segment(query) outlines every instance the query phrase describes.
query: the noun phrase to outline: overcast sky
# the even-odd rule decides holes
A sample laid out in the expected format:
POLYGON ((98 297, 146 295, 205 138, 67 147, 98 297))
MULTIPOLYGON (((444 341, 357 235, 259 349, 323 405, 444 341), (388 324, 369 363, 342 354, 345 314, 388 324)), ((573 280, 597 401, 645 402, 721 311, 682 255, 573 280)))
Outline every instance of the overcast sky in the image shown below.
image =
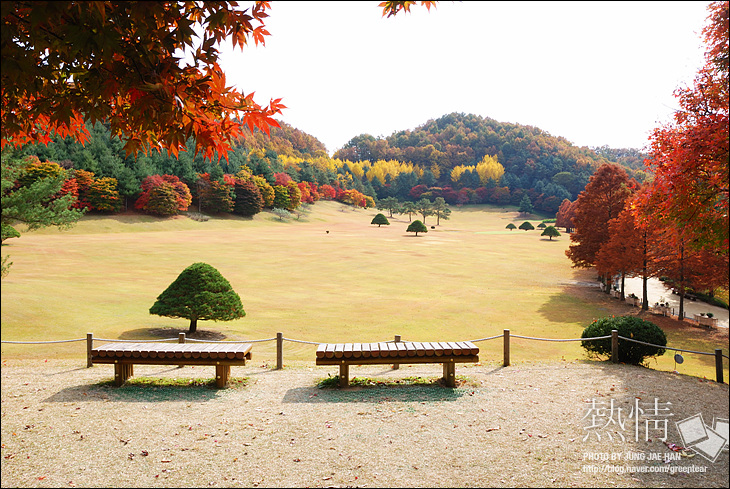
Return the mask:
POLYGON ((287 107, 280 119, 324 142, 330 155, 357 135, 390 136, 393 132, 410 129, 452 112, 471 113, 501 121, 535 126, 580 146, 644 147, 651 132, 660 122, 668 122, 677 104, 672 92, 679 86, 689 85, 705 59, 700 34, 707 18, 706 2, 441 2, 429 12, 423 6, 412 7, 411 13, 385 19, 377 1, 355 2, 272 2, 265 46, 233 50, 225 46, 221 65, 229 83, 247 93, 255 91, 255 100, 262 105, 280 96, 287 107))

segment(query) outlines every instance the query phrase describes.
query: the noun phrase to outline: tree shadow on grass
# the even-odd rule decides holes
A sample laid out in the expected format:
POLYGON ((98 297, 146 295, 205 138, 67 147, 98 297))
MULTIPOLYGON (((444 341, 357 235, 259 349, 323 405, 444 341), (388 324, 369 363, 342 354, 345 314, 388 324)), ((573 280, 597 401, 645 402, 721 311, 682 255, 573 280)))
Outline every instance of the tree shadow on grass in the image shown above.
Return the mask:
POLYGON ((220 341, 226 339, 226 335, 220 332, 204 329, 199 329, 190 335, 187 328, 159 327, 157 328, 141 328, 125 331, 120 334, 118 339, 127 340, 171 339, 177 340, 180 333, 185 333, 187 338, 212 341, 220 341))

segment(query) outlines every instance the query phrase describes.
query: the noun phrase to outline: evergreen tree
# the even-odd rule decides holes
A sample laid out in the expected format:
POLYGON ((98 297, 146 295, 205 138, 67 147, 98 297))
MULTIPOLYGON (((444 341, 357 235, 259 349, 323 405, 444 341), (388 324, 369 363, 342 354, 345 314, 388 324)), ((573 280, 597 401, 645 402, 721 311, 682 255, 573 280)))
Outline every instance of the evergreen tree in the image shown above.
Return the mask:
POLYGON ((545 228, 546 229, 542 232, 541 236, 549 236, 549 237, 551 241, 553 237, 557 237, 561 236, 561 233, 553 226, 549 226, 545 228))
POLYGON ((387 218, 381 213, 379 213, 372 219, 371 224, 377 224, 379 228, 382 225, 388 225, 390 224, 387 218))
POLYGON ((412 222, 411 222, 407 228, 406 232, 415 232, 416 237, 420 231, 424 233, 428 232, 427 228, 420 220, 416 220, 412 222))
POLYGON ((518 211, 519 212, 523 214, 529 214, 533 212, 534 210, 531 200, 527 194, 525 194, 520 202, 519 206, 518 211))
POLYGON ((167 317, 190 319, 189 333, 194 333, 197 329, 197 320, 228 321, 244 317, 245 313, 239 296, 217 269, 205 263, 197 262, 186 268, 170 286, 158 296, 157 301, 150 309, 150 313, 167 317))
POLYGON ((518 228, 526 231, 529 230, 533 230, 535 229, 533 225, 528 221, 524 221, 518 228))

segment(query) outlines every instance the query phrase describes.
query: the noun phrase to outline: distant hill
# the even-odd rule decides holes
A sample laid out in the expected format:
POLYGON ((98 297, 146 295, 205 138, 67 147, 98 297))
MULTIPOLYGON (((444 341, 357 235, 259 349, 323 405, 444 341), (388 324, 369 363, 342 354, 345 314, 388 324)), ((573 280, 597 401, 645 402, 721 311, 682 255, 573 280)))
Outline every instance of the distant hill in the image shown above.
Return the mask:
POLYGON ((430 120, 412 130, 399 131, 381 140, 366 134, 355 137, 333 155, 334 158, 353 161, 393 160, 412 163, 425 169, 437 167, 441 176, 438 183, 443 185, 447 184, 451 169, 460 165, 475 165, 486 155, 496 157, 505 169, 503 184, 511 188, 533 189, 553 185, 563 187, 573 200, 583 188, 598 166, 606 162, 616 162, 626 167, 629 174, 643 181, 644 175, 640 164, 643 159, 638 150, 615 150, 605 147, 595 150, 585 147, 577 147, 564 138, 552 135, 536 127, 502 122, 472 114, 451 113, 434 120, 430 120))
POLYGON ((245 137, 238 140, 235 146, 246 151, 256 149, 266 152, 266 150, 272 150, 278 155, 284 155, 298 158, 307 159, 319 157, 327 157, 328 155, 325 145, 315 137, 295 128, 288 124, 282 121, 276 121, 280 123, 280 128, 272 127, 269 136, 256 129, 252 135, 247 127, 244 131, 245 137))

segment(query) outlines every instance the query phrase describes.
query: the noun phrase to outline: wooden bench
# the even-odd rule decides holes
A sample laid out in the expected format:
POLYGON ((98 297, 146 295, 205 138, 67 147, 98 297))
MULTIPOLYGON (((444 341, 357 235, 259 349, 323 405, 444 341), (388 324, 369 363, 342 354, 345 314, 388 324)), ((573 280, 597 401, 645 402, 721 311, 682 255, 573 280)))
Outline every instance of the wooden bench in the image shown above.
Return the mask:
POLYGON ((115 385, 120 386, 133 375, 133 364, 171 365, 216 365, 216 387, 221 388, 227 384, 230 377, 230 367, 234 365, 245 365, 246 361, 251 359, 252 344, 229 344, 191 343, 179 344, 151 343, 108 343, 91 350, 91 362, 101 364, 115 364, 115 385))
POLYGON ((346 387, 349 383, 349 365, 396 364, 443 363, 443 377, 447 386, 455 388, 455 363, 479 362, 479 348, 471 342, 381 342, 377 343, 327 343, 319 345, 316 354, 316 365, 339 365, 339 386, 346 387))

